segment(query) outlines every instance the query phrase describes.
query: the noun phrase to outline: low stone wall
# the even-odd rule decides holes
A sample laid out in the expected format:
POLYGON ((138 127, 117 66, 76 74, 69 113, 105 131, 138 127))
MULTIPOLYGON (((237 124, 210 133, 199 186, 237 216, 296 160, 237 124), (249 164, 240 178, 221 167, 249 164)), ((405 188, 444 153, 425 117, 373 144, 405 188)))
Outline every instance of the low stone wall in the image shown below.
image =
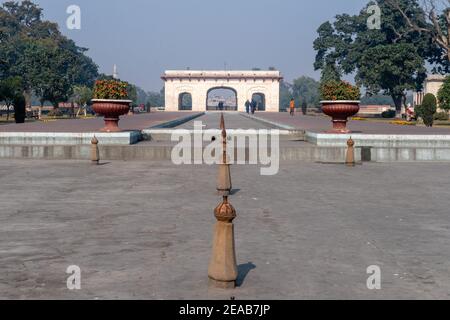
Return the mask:
POLYGON ((337 147, 345 147, 350 136, 355 141, 355 145, 361 147, 392 148, 450 148, 450 135, 394 135, 372 134, 336 134, 320 133, 306 132, 306 141, 307 141, 318 146, 337 147))
POLYGON ((137 143, 141 140, 141 133, 138 131, 132 131, 128 132, 108 133, 91 132, 93 133, 73 133, 51 132, 0 132, 0 145, 67 145, 86 145, 91 144, 92 137, 96 136, 100 144, 117 145, 129 145, 137 143))

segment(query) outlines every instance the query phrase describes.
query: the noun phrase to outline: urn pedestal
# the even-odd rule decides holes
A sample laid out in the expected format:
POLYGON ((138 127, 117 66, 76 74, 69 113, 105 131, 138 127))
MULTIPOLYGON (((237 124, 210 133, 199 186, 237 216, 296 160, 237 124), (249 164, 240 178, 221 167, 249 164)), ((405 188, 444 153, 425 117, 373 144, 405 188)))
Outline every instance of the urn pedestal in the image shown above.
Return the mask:
POLYGON ((104 117, 105 127, 99 130, 102 132, 118 132, 123 131, 119 128, 118 124, 121 116, 126 114, 129 112, 130 104, 133 102, 130 100, 123 100, 101 99, 93 99, 93 110, 98 114, 104 117))
POLYGON ((332 133, 347 134, 351 132, 347 127, 348 118, 353 116, 357 114, 360 109, 359 105, 361 101, 354 101, 339 100, 335 101, 321 101, 323 113, 331 117, 332 118, 333 128, 330 132, 332 133))

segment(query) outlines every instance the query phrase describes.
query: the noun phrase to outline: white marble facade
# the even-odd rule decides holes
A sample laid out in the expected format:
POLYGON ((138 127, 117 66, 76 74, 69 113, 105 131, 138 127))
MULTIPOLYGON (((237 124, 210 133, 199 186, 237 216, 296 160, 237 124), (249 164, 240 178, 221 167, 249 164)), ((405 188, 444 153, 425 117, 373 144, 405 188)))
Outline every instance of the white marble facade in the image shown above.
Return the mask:
POLYGON ((283 79, 279 71, 195 71, 191 70, 177 71, 173 70, 171 71, 166 71, 162 77, 165 83, 165 111, 179 111, 180 105, 180 95, 187 93, 192 95, 192 111, 205 111, 207 107, 207 98, 209 90, 218 89, 231 89, 236 93, 238 109, 240 111, 245 111, 245 102, 252 99, 253 94, 264 94, 266 111, 269 112, 279 112, 279 99, 280 81, 283 79))

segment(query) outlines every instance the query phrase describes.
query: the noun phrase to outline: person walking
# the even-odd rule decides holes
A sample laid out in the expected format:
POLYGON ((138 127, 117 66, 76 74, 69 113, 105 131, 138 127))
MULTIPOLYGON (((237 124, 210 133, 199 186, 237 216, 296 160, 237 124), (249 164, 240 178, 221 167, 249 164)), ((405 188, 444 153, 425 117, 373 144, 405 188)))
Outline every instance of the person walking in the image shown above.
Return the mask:
POLYGON ((249 114, 250 112, 250 102, 248 99, 245 103, 245 105, 246 113, 249 114))
POLYGON ((295 110, 295 100, 292 98, 290 101, 289 110, 290 108, 290 115, 293 116, 294 116, 295 110))
POLYGON ((251 111, 254 116, 255 113, 257 104, 255 100, 252 100, 251 105, 251 111))

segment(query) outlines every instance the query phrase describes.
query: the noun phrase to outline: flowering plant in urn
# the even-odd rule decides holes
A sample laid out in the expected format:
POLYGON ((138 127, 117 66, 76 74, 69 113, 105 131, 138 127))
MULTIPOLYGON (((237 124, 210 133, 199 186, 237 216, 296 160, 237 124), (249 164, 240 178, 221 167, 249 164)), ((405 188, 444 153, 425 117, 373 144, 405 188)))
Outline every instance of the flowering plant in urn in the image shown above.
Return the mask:
POLYGON ((354 116, 359 112, 360 96, 360 92, 359 88, 345 81, 330 81, 322 84, 320 88, 322 109, 323 113, 331 117, 332 118, 333 128, 332 133, 350 133, 351 131, 347 129, 348 118, 354 116))
POLYGON ((97 80, 94 87, 93 109, 98 114, 104 116, 105 126, 101 131, 106 132, 117 132, 121 131, 118 125, 121 115, 124 115, 128 113, 132 101, 129 100, 128 91, 129 84, 126 82, 115 80, 97 80))

